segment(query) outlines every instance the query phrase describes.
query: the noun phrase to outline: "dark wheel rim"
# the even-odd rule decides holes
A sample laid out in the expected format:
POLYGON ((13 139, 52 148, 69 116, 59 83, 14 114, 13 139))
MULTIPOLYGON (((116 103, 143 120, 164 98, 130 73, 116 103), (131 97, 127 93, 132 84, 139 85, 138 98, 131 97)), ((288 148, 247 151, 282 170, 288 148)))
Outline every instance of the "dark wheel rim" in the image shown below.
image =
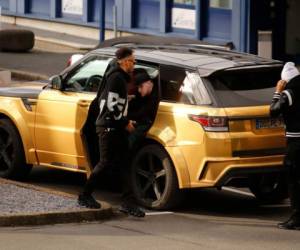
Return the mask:
POLYGON ((141 199, 148 203, 152 203, 160 200, 165 190, 167 178, 166 171, 160 159, 156 155, 149 153, 145 153, 139 158, 135 168, 135 179, 139 195, 141 199))
POLYGON ((10 135, 6 129, 0 128, 0 172, 4 172, 11 168, 12 164, 12 161, 14 152, 13 141, 10 135))

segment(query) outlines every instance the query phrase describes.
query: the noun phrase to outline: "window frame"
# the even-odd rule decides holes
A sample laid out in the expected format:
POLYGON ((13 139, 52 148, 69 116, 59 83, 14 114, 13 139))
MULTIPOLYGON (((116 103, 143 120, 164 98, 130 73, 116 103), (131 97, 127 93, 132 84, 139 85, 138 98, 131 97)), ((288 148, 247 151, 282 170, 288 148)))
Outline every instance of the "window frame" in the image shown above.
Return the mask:
MULTIPOLYGON (((206 85, 206 81, 200 75, 197 68, 193 68, 177 65, 160 64, 159 71, 159 87, 160 91, 159 100, 163 102, 171 103, 175 103, 187 105, 200 106, 213 106, 215 102, 215 101, 212 97, 211 92, 208 85, 207 87, 206 85), (162 67, 166 67, 171 68, 169 67, 179 68, 184 72, 185 76, 183 80, 183 82, 186 77, 186 72, 194 73, 198 74, 203 84, 203 86, 205 89, 206 93, 208 96, 210 103, 208 104, 200 104, 194 103, 196 104, 182 102, 179 100, 172 100, 164 99, 162 95, 162 80, 161 82, 162 76, 161 69, 162 67)), ((180 89, 179 87, 178 92, 180 89)))
MULTIPOLYGON (((91 91, 81 90, 82 91, 75 89, 67 88, 67 83, 79 70, 82 67, 87 63, 91 61, 96 60, 100 58, 108 58, 112 59, 109 61, 113 60, 113 56, 105 54, 93 54, 91 55, 82 59, 77 63, 76 63, 72 69, 64 74, 63 75, 62 86, 63 84, 63 91, 68 92, 87 93, 96 93, 95 91, 91 91)), ((105 72, 107 68, 106 66, 106 69, 103 71, 105 72)), ((107 67, 109 65, 108 63, 107 67)))

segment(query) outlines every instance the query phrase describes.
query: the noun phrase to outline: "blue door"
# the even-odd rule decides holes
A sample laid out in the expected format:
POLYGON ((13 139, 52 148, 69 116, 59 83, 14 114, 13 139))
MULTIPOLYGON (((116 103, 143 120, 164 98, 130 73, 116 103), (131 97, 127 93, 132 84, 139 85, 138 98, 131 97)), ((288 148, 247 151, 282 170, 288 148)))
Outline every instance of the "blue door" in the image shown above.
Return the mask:
POLYGON ((28 3, 28 12, 34 14, 42 16, 50 16, 50 1, 48 0, 29 0, 28 3))
MULTIPOLYGON (((113 22, 113 7, 115 4, 115 0, 106 0, 105 3, 105 22, 106 28, 108 25, 108 27, 112 26, 113 22)), ((93 21, 98 22, 99 22, 100 16, 100 1, 98 0, 94 0, 94 7, 92 12, 93 20, 93 21)), ((120 11, 122 10, 117 10, 120 11)))
POLYGON ((135 17, 134 26, 140 28, 146 29, 159 30, 160 20, 160 1, 158 0, 136 0, 135 3, 135 17))
POLYGON ((2 8, 2 10, 8 10, 9 8, 9 0, 0 0, 0 5, 2 8))
POLYGON ((207 37, 211 38, 220 39, 226 39, 230 40, 232 31, 231 32, 232 22, 232 0, 209 0, 208 10, 207 17, 207 37))

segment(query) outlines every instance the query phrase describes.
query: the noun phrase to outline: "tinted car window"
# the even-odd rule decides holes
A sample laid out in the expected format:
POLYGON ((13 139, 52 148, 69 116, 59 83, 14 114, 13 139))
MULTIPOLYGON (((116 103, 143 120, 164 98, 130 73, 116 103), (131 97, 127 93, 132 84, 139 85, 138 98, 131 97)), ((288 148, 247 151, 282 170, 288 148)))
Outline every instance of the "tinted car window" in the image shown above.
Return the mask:
POLYGON ((160 71, 161 100, 188 104, 199 105, 204 105, 211 104, 211 101, 205 86, 197 71, 189 70, 183 68, 171 66, 161 66, 160 71))
POLYGON ((273 94, 275 90, 275 86, 280 77, 281 68, 270 68, 266 68, 251 70, 244 70, 223 72, 208 78, 214 88, 217 99, 220 104, 225 107, 251 106, 271 104, 270 103, 273 94))

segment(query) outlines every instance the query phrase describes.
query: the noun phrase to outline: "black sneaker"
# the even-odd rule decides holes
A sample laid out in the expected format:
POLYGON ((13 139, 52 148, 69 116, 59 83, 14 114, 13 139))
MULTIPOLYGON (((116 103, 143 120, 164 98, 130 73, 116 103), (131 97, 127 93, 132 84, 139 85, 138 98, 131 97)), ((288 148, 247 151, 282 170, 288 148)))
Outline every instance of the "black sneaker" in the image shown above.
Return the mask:
POLYGON ((296 219, 292 217, 290 219, 284 222, 278 224, 278 228, 288 230, 300 230, 300 219, 296 219))
POLYGON ((80 194, 78 197, 78 203, 81 207, 82 206, 93 209, 99 209, 101 208, 101 204, 96 201, 93 196, 89 195, 80 194))
POLYGON ((124 204, 123 204, 119 207, 119 211, 128 215, 131 215, 135 217, 139 217, 140 218, 145 217, 145 212, 140 208, 134 205, 124 204))

